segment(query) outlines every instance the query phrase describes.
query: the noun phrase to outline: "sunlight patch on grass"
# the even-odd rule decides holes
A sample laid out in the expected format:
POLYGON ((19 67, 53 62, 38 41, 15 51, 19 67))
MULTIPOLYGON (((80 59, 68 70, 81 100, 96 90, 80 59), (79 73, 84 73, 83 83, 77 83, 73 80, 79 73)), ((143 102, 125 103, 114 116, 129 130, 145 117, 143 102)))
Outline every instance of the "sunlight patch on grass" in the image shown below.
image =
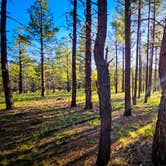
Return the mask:
POLYGON ((19 150, 21 151, 25 151, 30 149, 32 144, 32 143, 33 142, 29 141, 25 143, 20 146, 19 150))
POLYGON ((147 125, 143 127, 142 127, 135 131, 129 131, 127 135, 128 136, 122 136, 119 140, 112 144, 115 146, 117 146, 120 142, 120 147, 118 148, 123 147, 123 148, 125 147, 137 141, 138 141, 140 136, 149 137, 153 137, 155 129, 153 126, 154 126, 154 123, 151 123, 147 125))
POLYGON ((93 120, 88 121, 88 124, 94 126, 100 125, 100 121, 97 117, 96 119, 91 119, 93 120))

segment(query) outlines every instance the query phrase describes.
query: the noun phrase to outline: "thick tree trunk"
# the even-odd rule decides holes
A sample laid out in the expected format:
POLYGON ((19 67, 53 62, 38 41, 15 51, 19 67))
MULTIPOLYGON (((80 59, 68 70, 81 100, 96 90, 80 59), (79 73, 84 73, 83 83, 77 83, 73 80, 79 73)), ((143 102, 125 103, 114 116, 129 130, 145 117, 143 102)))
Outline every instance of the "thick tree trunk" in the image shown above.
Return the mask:
POLYGON ((125 0, 125 109, 124 116, 131 116, 131 97, 130 90, 131 92, 130 87, 131 89, 130 84, 130 67, 131 63, 130 65, 131 58, 130 60, 131 56, 131 11, 130 0, 125 0))
POLYGON ((100 166, 105 165, 109 162, 110 158, 111 135, 111 111, 110 90, 110 79, 107 61, 104 57, 104 50, 106 37, 107 29, 107 0, 98 0, 98 21, 97 34, 94 49, 94 54, 95 62, 97 67, 98 77, 97 85, 99 98, 99 106, 100 112, 101 124, 100 137, 98 154, 96 164, 100 166))
POLYGON ((166 27, 165 25, 161 49, 160 56, 159 69, 160 83, 162 90, 162 95, 160 103, 158 115, 158 119, 156 125, 152 149, 152 161, 153 161, 155 165, 166 165, 166 122, 165 124, 166 120, 166 27))
POLYGON ((2 73, 3 85, 5 97, 6 107, 6 109, 12 109, 14 104, 13 103, 13 99, 12 92, 10 84, 9 75, 8 67, 7 56, 7 49, 6 32, 6 2, 7 4, 6 0, 2 0, 1 3, 1 65, 2 73))
POLYGON ((151 93, 152 85, 152 72, 153 62, 154 50, 155 36, 155 26, 156 12, 156 5, 155 0, 154 0, 153 5, 154 3, 153 7, 154 5, 153 10, 153 22, 152 37, 152 41, 151 48, 152 46, 151 51, 150 59, 149 72, 149 86, 148 84, 149 89, 148 93, 148 97, 150 97, 151 93))
POLYGON ((77 84, 76 79, 76 45, 77 37, 76 32, 77 16, 77 0, 74 0, 74 4, 73 17, 73 32, 72 47, 72 96, 71 107, 76 107, 76 88, 77 84))
POLYGON ((92 108, 91 93, 91 0, 87 0, 86 3, 86 44, 85 61, 85 90, 86 98, 85 105, 85 109, 90 109, 92 108))
POLYGON ((136 62, 135 77, 135 81, 134 92, 133 101, 133 105, 136 105, 137 91, 137 87, 138 73, 138 60, 140 59, 138 59, 140 55, 139 56, 139 52, 140 48, 139 50, 140 44, 140 34, 141 20, 140 21, 141 15, 141 0, 139 0, 138 11, 138 18, 137 33, 137 39, 136 54, 136 62))
POLYGON ((124 62, 125 58, 125 49, 123 44, 122 51, 122 92, 124 92, 124 88, 125 74, 125 60, 124 62))
POLYGON ((148 81, 149 77, 149 49, 150 35, 150 14, 151 4, 151 0, 149 0, 149 4, 148 7, 149 5, 148 14, 148 26, 147 41, 147 55, 146 59, 147 57, 146 62, 146 75, 145 90, 145 97, 144 102, 147 103, 148 95, 148 89, 149 91, 148 83, 149 79, 148 81))
POLYGON ((115 43, 116 56, 115 69, 115 93, 118 93, 118 51, 117 53, 118 49, 117 51, 118 47, 117 49, 118 46, 117 39, 115 43))

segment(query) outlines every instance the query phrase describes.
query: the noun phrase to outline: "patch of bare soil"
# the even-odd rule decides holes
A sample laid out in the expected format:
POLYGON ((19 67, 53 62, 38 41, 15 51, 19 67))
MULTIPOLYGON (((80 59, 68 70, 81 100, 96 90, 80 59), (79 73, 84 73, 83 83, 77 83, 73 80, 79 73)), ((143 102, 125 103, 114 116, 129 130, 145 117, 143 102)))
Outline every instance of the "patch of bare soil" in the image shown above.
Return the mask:
MULTIPOLYGON (((56 101, 52 99, 44 102, 32 103, 25 107, 18 107, 11 111, 4 111, 0 113, 0 165, 8 165, 17 166, 22 165, 26 166, 33 165, 49 165, 80 166, 86 166, 94 164, 97 156, 98 145, 100 126, 98 118, 100 117, 95 105, 95 110, 84 110, 81 104, 76 108, 71 108, 66 104, 64 100, 60 100, 56 101)), ((151 157, 152 135, 145 132, 150 131, 154 127, 154 122, 153 120, 156 115, 156 111, 147 111, 137 110, 133 112, 133 116, 128 118, 124 118, 121 111, 120 113, 117 108, 113 113, 112 141, 111 156, 111 161, 108 165, 133 165, 152 166, 151 157), (152 128, 148 129, 150 125, 152 128)))

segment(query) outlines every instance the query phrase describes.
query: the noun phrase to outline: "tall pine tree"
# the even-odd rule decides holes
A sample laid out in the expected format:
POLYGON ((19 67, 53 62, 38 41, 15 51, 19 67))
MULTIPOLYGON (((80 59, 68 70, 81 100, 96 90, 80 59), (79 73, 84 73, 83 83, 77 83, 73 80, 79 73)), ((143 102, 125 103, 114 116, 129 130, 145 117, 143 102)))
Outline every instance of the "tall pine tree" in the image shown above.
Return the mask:
POLYGON ((53 38, 58 29, 54 27, 53 20, 53 16, 51 12, 49 11, 48 6, 48 0, 36 0, 33 5, 32 5, 28 11, 30 15, 30 22, 28 25, 27 29, 30 33, 34 39, 40 42, 40 46, 41 64, 41 96, 44 96, 45 88, 45 78, 44 61, 44 47, 46 43, 46 40, 48 43, 48 39, 49 39, 53 38))

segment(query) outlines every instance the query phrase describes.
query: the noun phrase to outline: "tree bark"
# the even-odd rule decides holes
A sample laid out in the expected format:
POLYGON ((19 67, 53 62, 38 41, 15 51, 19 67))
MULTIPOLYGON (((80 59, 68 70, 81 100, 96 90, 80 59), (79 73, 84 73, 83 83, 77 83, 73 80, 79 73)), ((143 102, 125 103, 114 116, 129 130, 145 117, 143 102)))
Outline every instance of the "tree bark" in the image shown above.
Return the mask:
POLYGON ((152 160, 155 165, 166 165, 166 122, 165 124, 166 120, 166 26, 165 24, 164 32, 161 49, 160 56, 159 67, 159 71, 160 83, 162 90, 162 95, 160 103, 158 115, 158 119, 156 125, 152 149, 152 160))
POLYGON ((107 0, 98 0, 98 21, 97 34, 94 49, 94 56, 98 74, 98 79, 97 84, 99 99, 99 105, 101 122, 100 137, 98 154, 96 164, 100 166, 105 165, 109 162, 110 158, 111 135, 111 111, 110 90, 110 78, 109 73, 108 64, 106 59, 104 59, 104 50, 106 37, 107 29, 107 0))
POLYGON ((130 64, 131 58, 130 60, 131 56, 131 7, 130 0, 125 0, 125 109, 124 116, 131 116, 131 97, 130 90, 131 92, 130 87, 131 89, 130 84, 130 68, 131 62, 130 64))
MULTIPOLYGON (((22 54, 20 46, 19 45, 19 94, 22 94, 22 88, 23 90, 22 83, 22 57, 21 56, 22 54)), ((20 43, 18 44, 20 45, 20 43)))
POLYGON ((7 54, 7 47, 6 30, 6 6, 7 2, 6 0, 2 0, 1 3, 1 63, 2 75, 3 83, 4 93, 5 97, 6 109, 12 109, 14 105, 12 93, 9 77, 8 65, 7 54))
POLYGON ((41 48, 40 46, 41 61, 41 96, 44 96, 45 88, 45 77, 44 62, 44 52, 43 37, 43 15, 42 6, 41 8, 41 20, 40 35, 40 44, 41 48))
POLYGON ((157 45, 155 48, 155 65, 154 78, 154 84, 155 82, 154 87, 154 92, 158 91, 157 90, 158 83, 157 78, 157 64, 158 66, 157 61, 157 45))
POLYGON ((67 50, 66 59, 66 70, 67 84, 67 90, 69 93, 71 89, 70 86, 69 73, 69 52, 67 50))
POLYGON ((117 46, 118 47, 117 39, 115 43, 116 56, 115 69, 115 93, 118 93, 118 55, 117 48, 118 50, 117 46))
POLYGON ((91 92, 91 0, 87 0, 86 3, 86 44, 85 61, 85 90, 86 98, 85 105, 85 109, 92 109, 91 92))
POLYGON ((73 32, 72 47, 72 96, 71 107, 76 107, 76 88, 77 84, 76 79, 76 45, 77 37, 76 32, 77 16, 77 0, 74 0, 74 4, 73 17, 73 32))
POLYGON ((137 33, 137 39, 136 54, 136 62, 135 77, 135 81, 134 92, 133 101, 133 105, 136 105, 137 93, 137 88, 138 74, 138 60, 140 59, 138 59, 140 55, 139 56, 139 52, 140 48, 139 50, 140 44, 140 34, 141 20, 141 0, 139 0, 138 11, 138 18, 137 33))
POLYGON ((125 58, 125 49, 123 44, 122 51, 122 92, 124 92, 124 88, 125 74, 125 60, 124 62, 125 58))
POLYGON ((145 97, 144 102, 147 103, 148 96, 149 86, 148 88, 148 83, 149 79, 148 81, 149 77, 149 49, 150 35, 150 14, 151 4, 151 0, 149 0, 149 4, 148 7, 149 5, 148 14, 148 26, 147 41, 147 55, 146 59, 147 57, 146 62, 146 73, 145 88, 145 97))
POLYGON ((153 24, 152 33, 152 37, 151 52, 150 60, 149 71, 149 86, 148 84, 149 89, 148 93, 148 97, 150 97, 151 93, 152 85, 152 72, 153 62, 154 50, 155 36, 155 26, 156 12, 156 4, 155 0, 154 0, 153 4, 154 2, 153 13, 153 24))

